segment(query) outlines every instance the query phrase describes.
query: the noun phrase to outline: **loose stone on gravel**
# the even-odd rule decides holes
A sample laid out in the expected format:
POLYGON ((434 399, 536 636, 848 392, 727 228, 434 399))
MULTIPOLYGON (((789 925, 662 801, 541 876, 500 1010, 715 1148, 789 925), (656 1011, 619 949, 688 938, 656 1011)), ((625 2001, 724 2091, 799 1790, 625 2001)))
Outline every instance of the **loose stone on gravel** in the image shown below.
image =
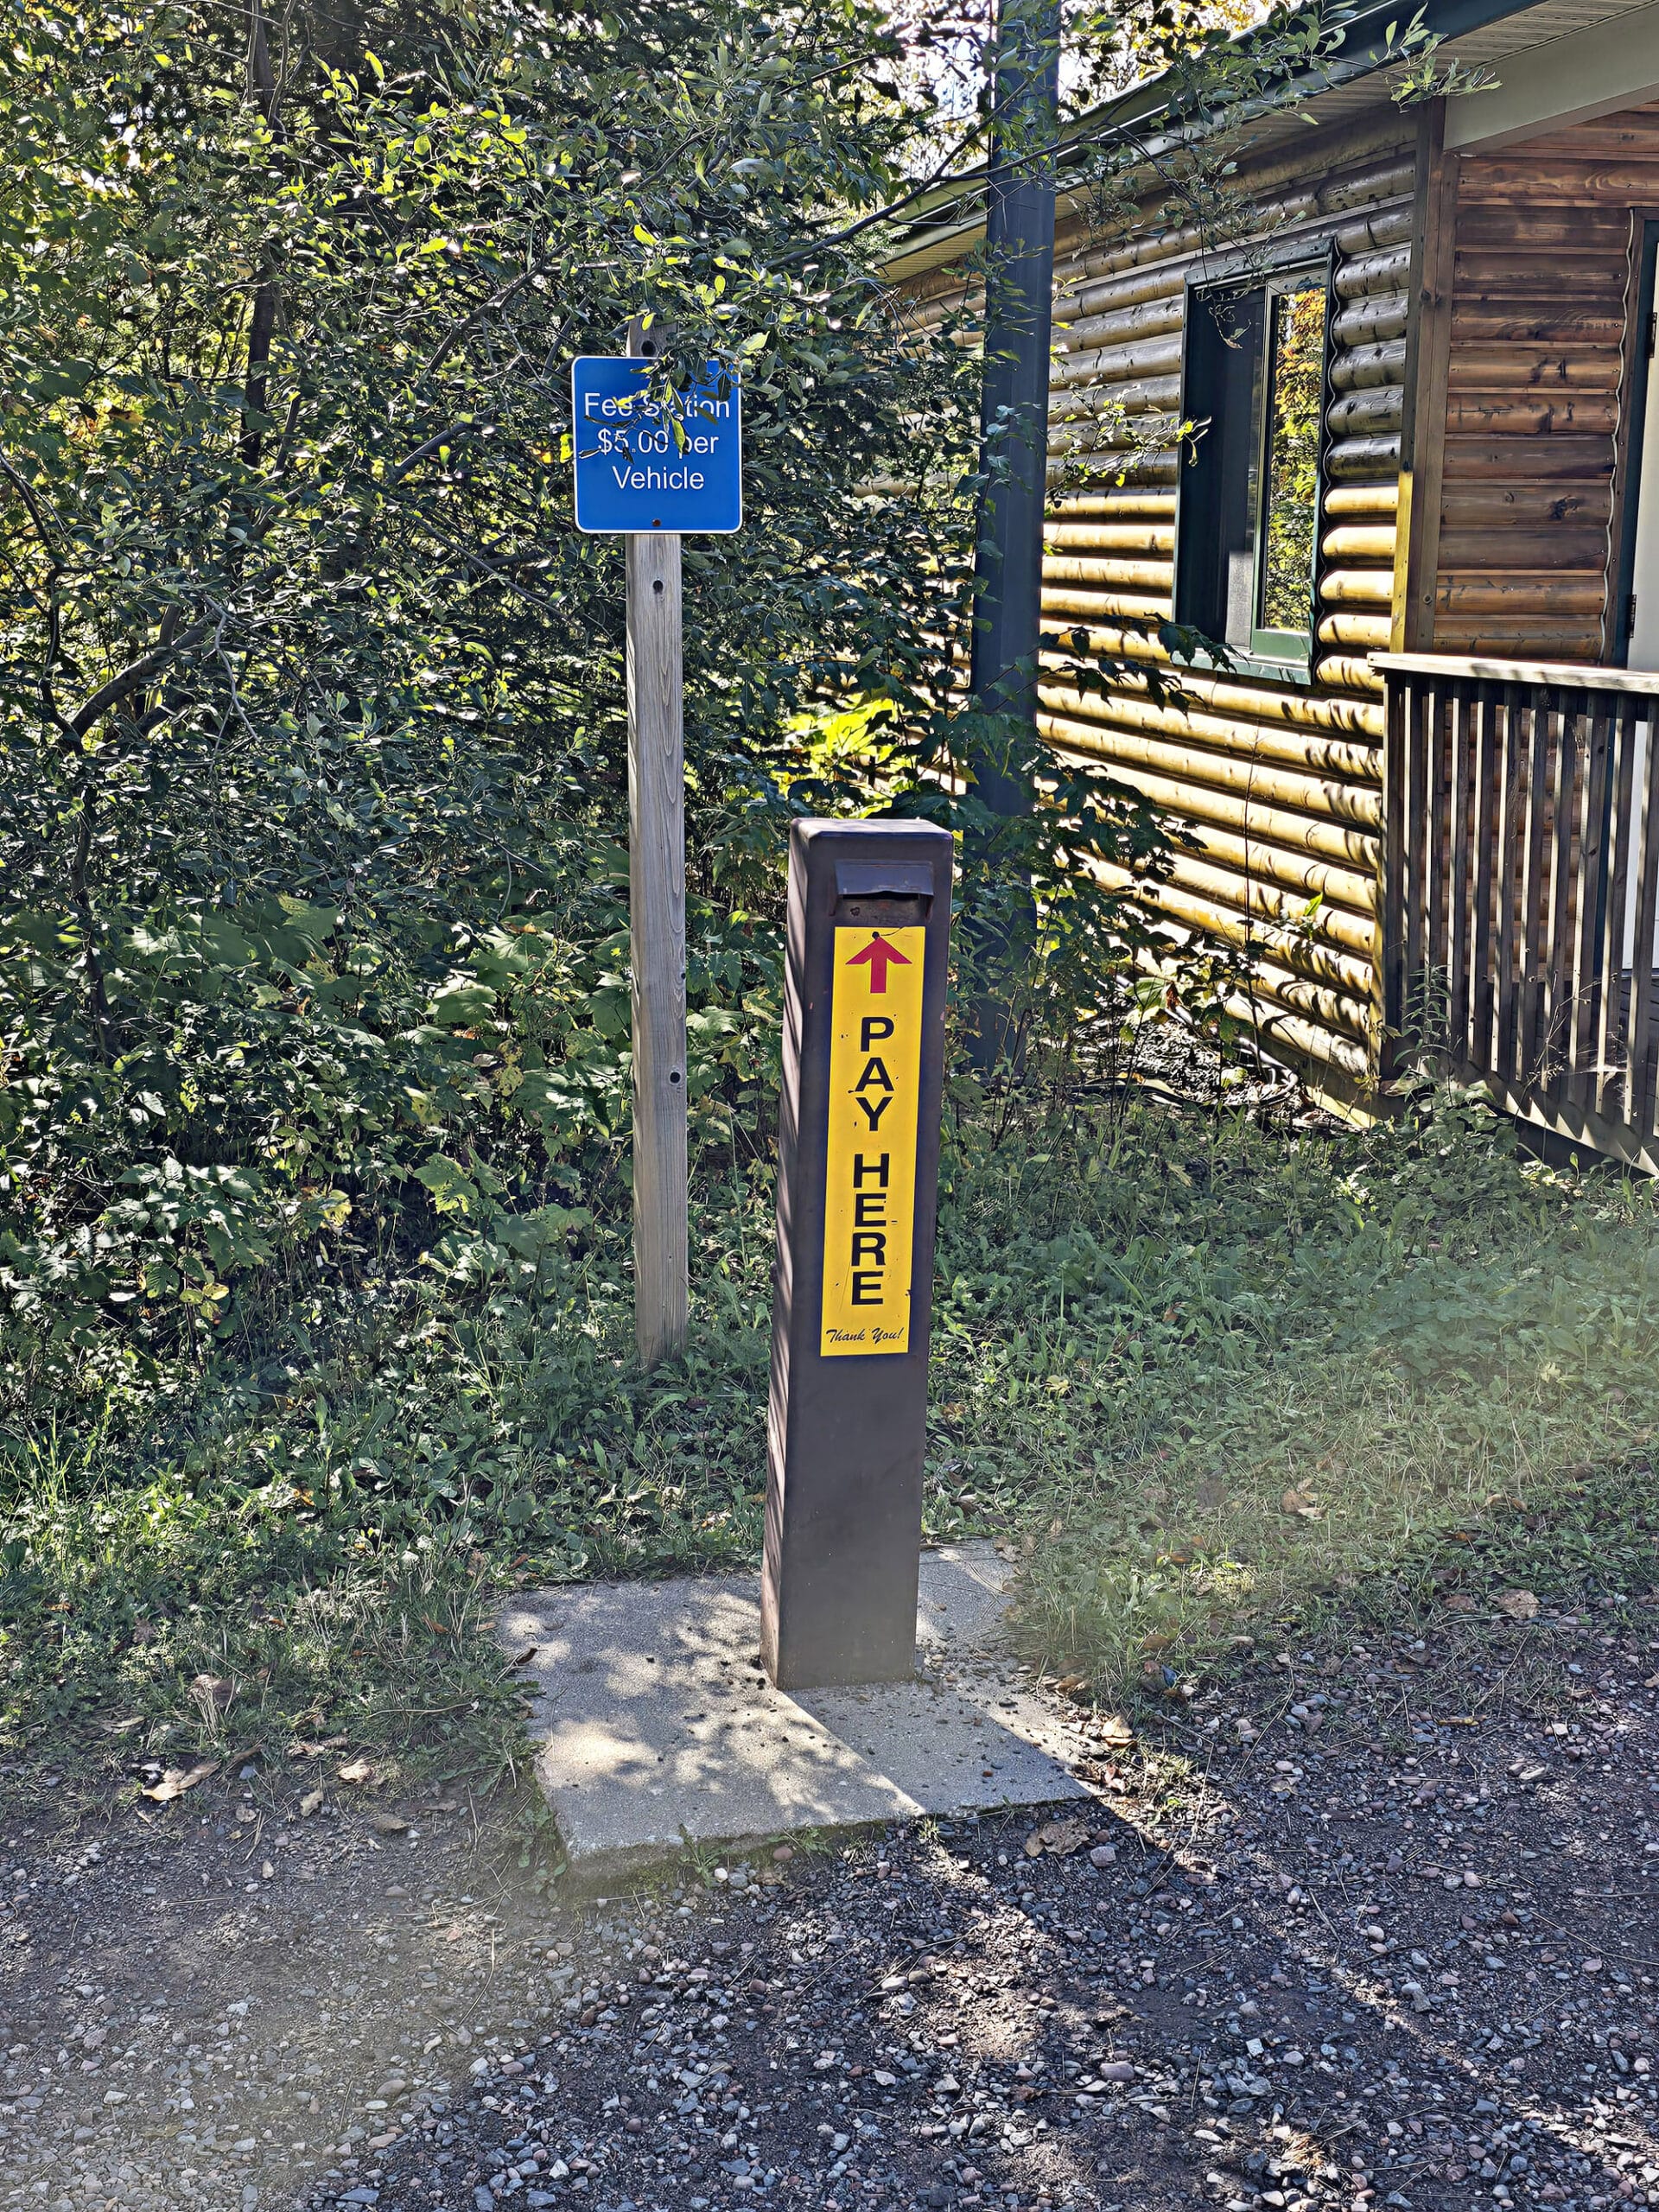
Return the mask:
POLYGON ((1532 1694, 1490 1699, 1474 1726, 1462 1713, 1471 1675, 1512 1682, 1520 1646, 1459 1648, 1455 1706, 1425 1667, 1399 1670, 1386 1637, 1338 1653, 1285 1655, 1275 1681, 1198 1700, 1160 1751, 1121 1755, 1096 1771, 1110 1846, 1064 1848, 1070 1807, 1033 1819, 969 1818, 798 1857, 782 1885, 747 1881, 675 1885, 568 1913, 549 1961, 553 2007, 509 2055, 499 2045, 463 2099, 388 2151, 374 2180, 387 2207, 523 2203, 715 2212, 760 2202, 894 2211, 917 2204, 1307 2211, 1547 2204, 1577 2212, 1659 2201, 1654 2128, 1654 1963, 1630 1901, 1630 1867, 1659 1859, 1652 1659, 1644 1636, 1544 1621, 1573 1638, 1575 1676, 1542 1663, 1532 1694), (1541 1754, 1552 1739, 1579 1753, 1566 1772, 1541 1754), (1311 1729, 1283 1704, 1283 1674, 1291 1678, 1311 1729), (1552 1738, 1560 1688, 1578 1715, 1552 1738))
POLYGON ((37 1796, 7 1803, 0 1827, 0 2209, 315 2212, 342 2203, 410 2212, 581 2206, 584 2212, 726 2212, 758 2203, 865 2212, 957 2204, 1078 2212, 1376 2212, 1659 2205, 1652 1886, 1659 1872, 1659 1613, 1646 1605, 1491 1624, 1450 1619, 1428 1639, 1373 1635, 1338 1648, 1262 1655, 1236 1683, 1202 1691, 1149 1746, 1109 1743, 1080 1708, 1065 1719, 1094 1802, 906 1827, 832 1846, 704 1859, 638 1893, 550 1902, 520 1870, 512 1811, 427 1793, 394 1803, 409 1836, 380 1836, 340 1789, 300 1826, 315 1771, 202 1783, 176 1804, 86 1827, 37 1796))

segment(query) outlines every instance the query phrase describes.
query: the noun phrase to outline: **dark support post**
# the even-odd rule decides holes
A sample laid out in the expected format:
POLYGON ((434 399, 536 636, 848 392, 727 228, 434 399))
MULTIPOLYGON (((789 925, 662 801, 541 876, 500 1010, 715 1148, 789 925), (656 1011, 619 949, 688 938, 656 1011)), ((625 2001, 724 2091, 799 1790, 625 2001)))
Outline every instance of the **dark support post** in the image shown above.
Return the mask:
MULTIPOLYGON (((1046 471, 1055 202, 1052 149, 1057 118, 1060 22, 1059 0, 1000 0, 994 80, 995 128, 988 180, 987 306, 980 454, 988 479, 977 521, 970 683, 973 702, 982 712, 1034 718, 1046 471)), ((1029 811, 1033 798, 1027 779, 995 748, 982 743, 970 760, 976 795, 992 814, 1011 818, 1029 811)), ((982 1071, 994 1068, 1005 1052, 1004 1012, 992 992, 976 1007, 970 1054, 982 1071)), ((1007 922, 988 920, 975 935, 981 969, 1007 967, 1011 951, 1007 922)))
MULTIPOLYGON (((1055 209, 1052 148, 1057 113, 1060 26, 1058 0, 1000 0, 995 69, 995 134, 988 173, 987 318, 982 410, 982 459, 998 456, 997 476, 986 489, 978 521, 970 685, 976 702, 985 712, 1034 713, 1034 669, 1039 632, 1042 538, 1046 493, 1055 209)), ((980 772, 980 794, 997 813, 1025 811, 1030 795, 1020 780, 980 772)))
POLYGON ((949 832, 919 822, 817 821, 792 825, 789 863, 787 962, 761 1633, 762 1660, 774 1683, 790 1688, 909 1678, 914 1656, 953 846, 949 832))

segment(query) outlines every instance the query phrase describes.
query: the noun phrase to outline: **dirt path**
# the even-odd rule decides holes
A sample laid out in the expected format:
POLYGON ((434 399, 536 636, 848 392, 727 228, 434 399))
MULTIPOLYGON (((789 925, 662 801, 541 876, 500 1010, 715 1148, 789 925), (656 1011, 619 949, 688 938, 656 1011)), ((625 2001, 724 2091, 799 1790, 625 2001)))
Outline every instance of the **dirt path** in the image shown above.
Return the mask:
POLYGON ((1105 2209, 1554 2205, 1575 2212, 1659 2199, 1655 1991, 1659 1933, 1646 1893, 1659 1857, 1655 1616, 1615 1630, 1571 1618, 1516 1626, 1451 1619, 1430 1649, 1382 1642, 1255 1665, 1242 1682, 1189 1708, 1160 1748, 1097 1770, 1103 1803, 1085 1840, 1062 1821, 1034 1858, 1030 1820, 868 1839, 705 1885, 693 1872, 646 1895, 550 1908, 530 1888, 506 1816, 450 1798, 387 1804, 335 1781, 309 1818, 298 1807, 345 1754, 224 1789, 217 1776, 152 1818, 69 1819, 43 1791, 0 1821, 0 2017, 9 2050, 0 2118, 0 2204, 81 2208, 359 2206, 486 2212, 498 2204, 696 2212, 756 2202, 892 2208, 980 2202, 1105 2209))
POLYGON ((528 1884, 499 1871, 512 1837, 501 1815, 435 1793, 405 1802, 327 1780, 342 1761, 340 1752, 229 1789, 213 1777, 174 1806, 66 1820, 48 1798, 0 1821, 0 2202, 93 2207, 285 2208, 347 2134, 359 2145, 462 2079, 481 2039, 519 2018, 544 1984, 539 1961, 531 1983, 524 1942, 547 1918, 528 1884), (299 1808, 321 1786, 326 1802, 308 1817, 299 1808))

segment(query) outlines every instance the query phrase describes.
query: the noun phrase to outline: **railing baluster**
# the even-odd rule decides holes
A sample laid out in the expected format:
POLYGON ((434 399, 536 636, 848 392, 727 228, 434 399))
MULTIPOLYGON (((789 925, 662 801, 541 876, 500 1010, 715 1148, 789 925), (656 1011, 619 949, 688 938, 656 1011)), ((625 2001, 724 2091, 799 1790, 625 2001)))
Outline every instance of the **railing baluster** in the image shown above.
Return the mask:
POLYGON ((1605 895, 1601 912, 1599 981, 1600 984, 1593 1109, 1607 1118, 1618 1118, 1630 1092, 1624 1077, 1624 1052, 1629 1028, 1622 982, 1625 916, 1632 875, 1633 808, 1638 719, 1637 701, 1626 696, 1618 700, 1613 721, 1605 895))
POLYGON ((1542 957, 1546 804, 1549 749, 1554 719, 1535 696, 1530 701, 1525 830, 1523 843, 1520 959, 1522 972, 1517 1065, 1524 1077, 1529 1077, 1541 1061, 1545 1036, 1547 983, 1542 957))
POLYGON ((1625 1111, 1628 1122, 1642 1136, 1649 1135, 1654 1128, 1653 1000, 1656 915, 1659 906, 1659 762, 1654 702, 1650 702, 1637 813, 1638 828, 1637 888, 1629 1029, 1629 1081, 1625 1111))
POLYGON ((1409 821, 1404 759, 1415 679, 1408 677, 1388 686, 1382 770, 1384 830, 1381 889, 1382 1016, 1384 1033, 1379 1041, 1378 1073, 1385 1080, 1390 1074, 1404 1020, 1405 1000, 1404 936, 1403 925, 1409 821))
POLYGON ((1471 918, 1468 909, 1470 868, 1471 695, 1467 684, 1460 681, 1449 684, 1450 734, 1449 816, 1451 846, 1448 902, 1447 1024, 1449 1049, 1458 1059, 1469 1058, 1469 952, 1471 918))
POLYGON ((1546 1025, 1535 1084, 1548 1096, 1560 1102, 1568 1095, 1565 1084, 1570 1012, 1571 847, 1579 744, 1579 721, 1571 710, 1560 711, 1553 719, 1554 760, 1550 786, 1552 817, 1550 826, 1551 862, 1546 947, 1546 1025))
POLYGON ((1515 1008, 1516 970, 1516 930, 1519 866, 1522 733, 1524 728, 1524 695, 1520 685, 1504 686, 1503 729, 1499 750, 1498 899, 1497 949, 1497 995, 1492 1066, 1497 1073, 1510 1080, 1524 1074, 1516 1065, 1515 1008))
POLYGON ((1424 972, 1424 1011, 1430 1044, 1438 1049, 1446 1033, 1446 982, 1450 963, 1446 939, 1450 827, 1447 762, 1452 687, 1436 683, 1425 729, 1426 757, 1424 774, 1426 893, 1427 919, 1424 972))
POLYGON ((1610 732, 1606 702, 1592 694, 1579 694, 1574 704, 1580 735, 1576 867, 1574 870, 1571 991, 1568 1020, 1571 1069, 1565 1092, 1577 1105, 1593 1107, 1597 1086, 1595 1063, 1596 1019, 1601 984, 1597 957, 1605 856, 1605 820, 1610 732))
POLYGON ((1428 654, 1374 656, 1386 682, 1387 730, 1382 990, 1388 1017, 1410 1027, 1439 1013, 1434 986, 1443 985, 1446 1046, 1453 1061, 1516 1088, 1513 1109, 1620 1157, 1659 1160, 1659 673, 1428 654))
POLYGON ((1427 826, 1426 817, 1427 728, 1438 700, 1431 684, 1414 687, 1408 701, 1406 759, 1408 836, 1404 913, 1405 1002, 1402 1019, 1419 1048, 1424 1041, 1421 1032, 1425 969, 1426 872, 1428 857, 1427 826))
POLYGON ((1498 758, 1494 695, 1484 682, 1476 687, 1473 707, 1475 739, 1474 892, 1471 913, 1471 962, 1473 986, 1472 1023, 1468 1058, 1482 1071, 1491 1069, 1494 937, 1492 907, 1497 803, 1498 758))

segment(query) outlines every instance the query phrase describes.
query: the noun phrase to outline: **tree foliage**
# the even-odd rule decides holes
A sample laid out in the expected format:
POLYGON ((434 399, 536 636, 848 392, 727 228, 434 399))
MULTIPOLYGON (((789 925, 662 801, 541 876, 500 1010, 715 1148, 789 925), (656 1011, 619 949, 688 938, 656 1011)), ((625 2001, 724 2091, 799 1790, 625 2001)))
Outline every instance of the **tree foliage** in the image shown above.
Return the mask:
POLYGON ((778 828, 791 809, 855 803, 813 769, 825 710, 853 700, 886 731, 895 803, 950 805, 932 766, 949 756, 973 461, 973 368, 947 334, 921 340, 880 284, 857 212, 897 192, 915 103, 893 79, 894 38, 865 0, 803 0, 763 19, 741 4, 417 18, 226 13, 194 0, 141 10, 13 0, 3 96, 0 814, 0 1168, 9 1196, 0 1246, 14 1385, 67 1368, 105 1383, 227 1334, 248 1284, 427 1249, 446 1267, 531 1274, 624 1174, 627 1088, 621 548, 570 524, 569 359, 620 348, 629 316, 649 312, 670 329, 665 391, 714 363, 745 385, 747 526, 740 539, 686 544, 694 1131, 704 1141, 764 1141, 757 1097, 776 1022, 778 828))
MULTIPOLYGON (((766 1150, 778 1009, 781 827, 803 808, 923 810, 970 833, 967 944, 1035 930, 1007 1029, 1020 1043, 1091 1016, 1147 926, 1092 863, 1156 867, 1165 842, 1148 808, 1096 775, 1055 774, 1028 734, 963 711, 960 672, 981 455, 970 333, 914 327, 880 276, 880 242, 914 200, 916 146, 938 137, 931 91, 894 18, 871 0, 677 0, 588 11, 474 4, 177 0, 147 7, 7 0, 0 103, 0 1265, 6 1393, 161 1381, 315 1281, 425 1258, 449 1281, 536 1283, 596 1210, 626 1199, 628 1081, 621 547, 572 528, 569 360, 618 349, 633 315, 665 327, 664 397, 714 366, 745 388, 746 530, 685 545, 692 1135, 704 1154, 766 1150), (1046 786, 1046 803, 1012 825, 983 816, 961 767, 1000 746, 1046 786)), ((1184 98, 1198 120, 1330 44, 1319 16, 1294 17, 1260 64, 1200 40, 1184 98)), ((1102 179, 1141 158, 1128 140, 1090 156, 1102 179)))

